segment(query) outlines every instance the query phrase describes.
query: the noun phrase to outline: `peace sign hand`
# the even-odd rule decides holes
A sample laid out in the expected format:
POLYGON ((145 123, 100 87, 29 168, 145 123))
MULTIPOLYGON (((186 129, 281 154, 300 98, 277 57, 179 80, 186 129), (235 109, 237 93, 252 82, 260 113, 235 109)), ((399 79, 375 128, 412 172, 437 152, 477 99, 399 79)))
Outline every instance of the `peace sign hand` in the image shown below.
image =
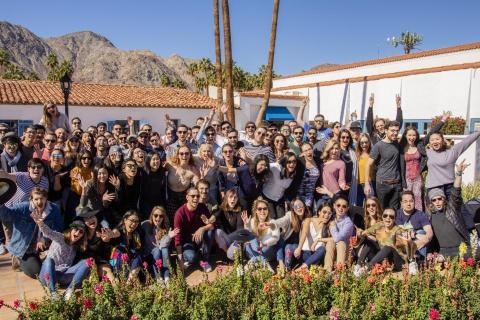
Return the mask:
POLYGON ((458 164, 456 164, 456 171, 461 174, 463 174, 465 170, 469 165, 470 167, 470 163, 465 163, 466 159, 464 159, 458 164))
POLYGON ((247 225, 249 221, 249 219, 248 214, 246 210, 243 210, 241 214, 241 218, 244 223, 244 225, 247 225))

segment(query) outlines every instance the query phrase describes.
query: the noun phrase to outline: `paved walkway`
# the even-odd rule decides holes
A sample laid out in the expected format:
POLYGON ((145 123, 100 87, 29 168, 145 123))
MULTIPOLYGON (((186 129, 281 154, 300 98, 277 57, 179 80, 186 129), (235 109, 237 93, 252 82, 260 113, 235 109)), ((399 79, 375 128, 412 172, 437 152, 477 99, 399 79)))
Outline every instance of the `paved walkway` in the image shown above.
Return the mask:
MULTIPOLYGON (((38 280, 32 279, 26 276, 21 272, 14 272, 11 267, 11 258, 9 254, 0 256, 0 299, 11 305, 16 298, 22 300, 25 298, 29 300, 39 299, 44 295, 44 291, 38 280)), ((202 272, 198 270, 195 270, 187 276, 187 282, 191 285, 196 285, 202 281, 202 272)), ((17 319, 17 315, 18 314, 4 307, 0 311, 0 320, 13 320, 17 319)), ((214 280, 217 274, 215 271, 209 274, 209 280, 214 280)))

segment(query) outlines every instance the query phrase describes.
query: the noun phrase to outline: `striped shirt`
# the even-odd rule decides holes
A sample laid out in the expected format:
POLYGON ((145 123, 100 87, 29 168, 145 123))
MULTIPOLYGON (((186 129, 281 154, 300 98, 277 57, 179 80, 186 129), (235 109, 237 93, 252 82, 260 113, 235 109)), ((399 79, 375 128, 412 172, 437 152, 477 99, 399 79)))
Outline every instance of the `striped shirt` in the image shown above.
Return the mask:
POLYGON ((19 202, 29 201, 30 194, 34 187, 38 187, 47 190, 49 189, 49 184, 48 179, 44 176, 41 177, 39 183, 35 183, 30 177, 28 172, 15 172, 16 180, 17 190, 14 196, 7 202, 5 204, 6 208, 10 208, 16 204, 21 203, 19 202))
POLYGON ((268 157, 269 161, 272 163, 276 162, 275 161, 275 156, 270 146, 264 145, 259 145, 247 144, 243 147, 245 151, 247 156, 253 161, 257 155, 262 154, 268 157))

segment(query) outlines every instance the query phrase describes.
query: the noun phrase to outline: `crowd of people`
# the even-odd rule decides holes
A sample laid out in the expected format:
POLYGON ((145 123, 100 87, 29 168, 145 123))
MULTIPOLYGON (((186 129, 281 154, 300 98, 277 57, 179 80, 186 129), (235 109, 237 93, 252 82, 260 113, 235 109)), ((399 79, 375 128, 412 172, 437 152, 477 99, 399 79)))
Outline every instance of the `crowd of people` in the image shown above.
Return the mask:
POLYGON ((347 123, 329 122, 320 113, 311 121, 304 121, 305 101, 296 118, 283 124, 248 122, 240 132, 227 119, 225 105, 221 109, 225 120, 219 121, 215 108, 191 125, 176 124, 165 114, 166 130, 161 134, 145 123, 136 133, 134 120, 129 118, 125 127, 116 122, 109 132, 105 122, 83 128, 82 119, 75 117, 70 120, 51 103, 46 103, 39 124, 27 126, 20 137, 5 124, 0 124, 1 149, 0 178, 15 185, 17 190, 0 208, 0 254, 11 253, 13 268, 39 280, 55 294, 57 285, 65 286, 67 299, 88 275, 94 262, 100 275, 113 280, 122 272, 130 282, 139 280, 144 264, 158 281, 168 283, 174 264, 182 269, 200 267, 206 272, 212 272, 210 253, 215 252, 226 260, 231 260, 238 254, 248 257, 247 265, 260 265, 274 272, 275 267, 287 270, 319 265, 329 271, 351 259, 355 262, 354 272, 359 275, 387 258, 397 271, 405 267, 412 273, 417 273, 417 263, 434 251, 446 257, 458 256, 461 243, 469 246, 470 232, 474 227, 462 215, 461 180, 467 163, 456 164, 458 158, 480 135, 478 131, 452 146, 439 131, 450 116, 447 112, 423 139, 415 127, 402 128, 401 98, 396 95, 397 118, 392 120, 374 117, 374 95, 370 96, 365 129, 355 118, 347 123))

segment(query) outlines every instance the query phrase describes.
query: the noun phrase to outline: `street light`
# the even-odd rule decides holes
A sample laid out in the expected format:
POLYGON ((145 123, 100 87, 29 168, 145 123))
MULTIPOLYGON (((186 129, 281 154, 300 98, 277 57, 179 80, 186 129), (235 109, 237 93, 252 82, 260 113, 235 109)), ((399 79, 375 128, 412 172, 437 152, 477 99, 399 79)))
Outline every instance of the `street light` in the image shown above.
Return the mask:
POLYGON ((60 83, 62 91, 64 95, 65 114, 67 117, 67 119, 69 114, 68 109, 68 103, 69 95, 71 90, 71 86, 72 82, 68 74, 67 73, 60 79, 60 83))

